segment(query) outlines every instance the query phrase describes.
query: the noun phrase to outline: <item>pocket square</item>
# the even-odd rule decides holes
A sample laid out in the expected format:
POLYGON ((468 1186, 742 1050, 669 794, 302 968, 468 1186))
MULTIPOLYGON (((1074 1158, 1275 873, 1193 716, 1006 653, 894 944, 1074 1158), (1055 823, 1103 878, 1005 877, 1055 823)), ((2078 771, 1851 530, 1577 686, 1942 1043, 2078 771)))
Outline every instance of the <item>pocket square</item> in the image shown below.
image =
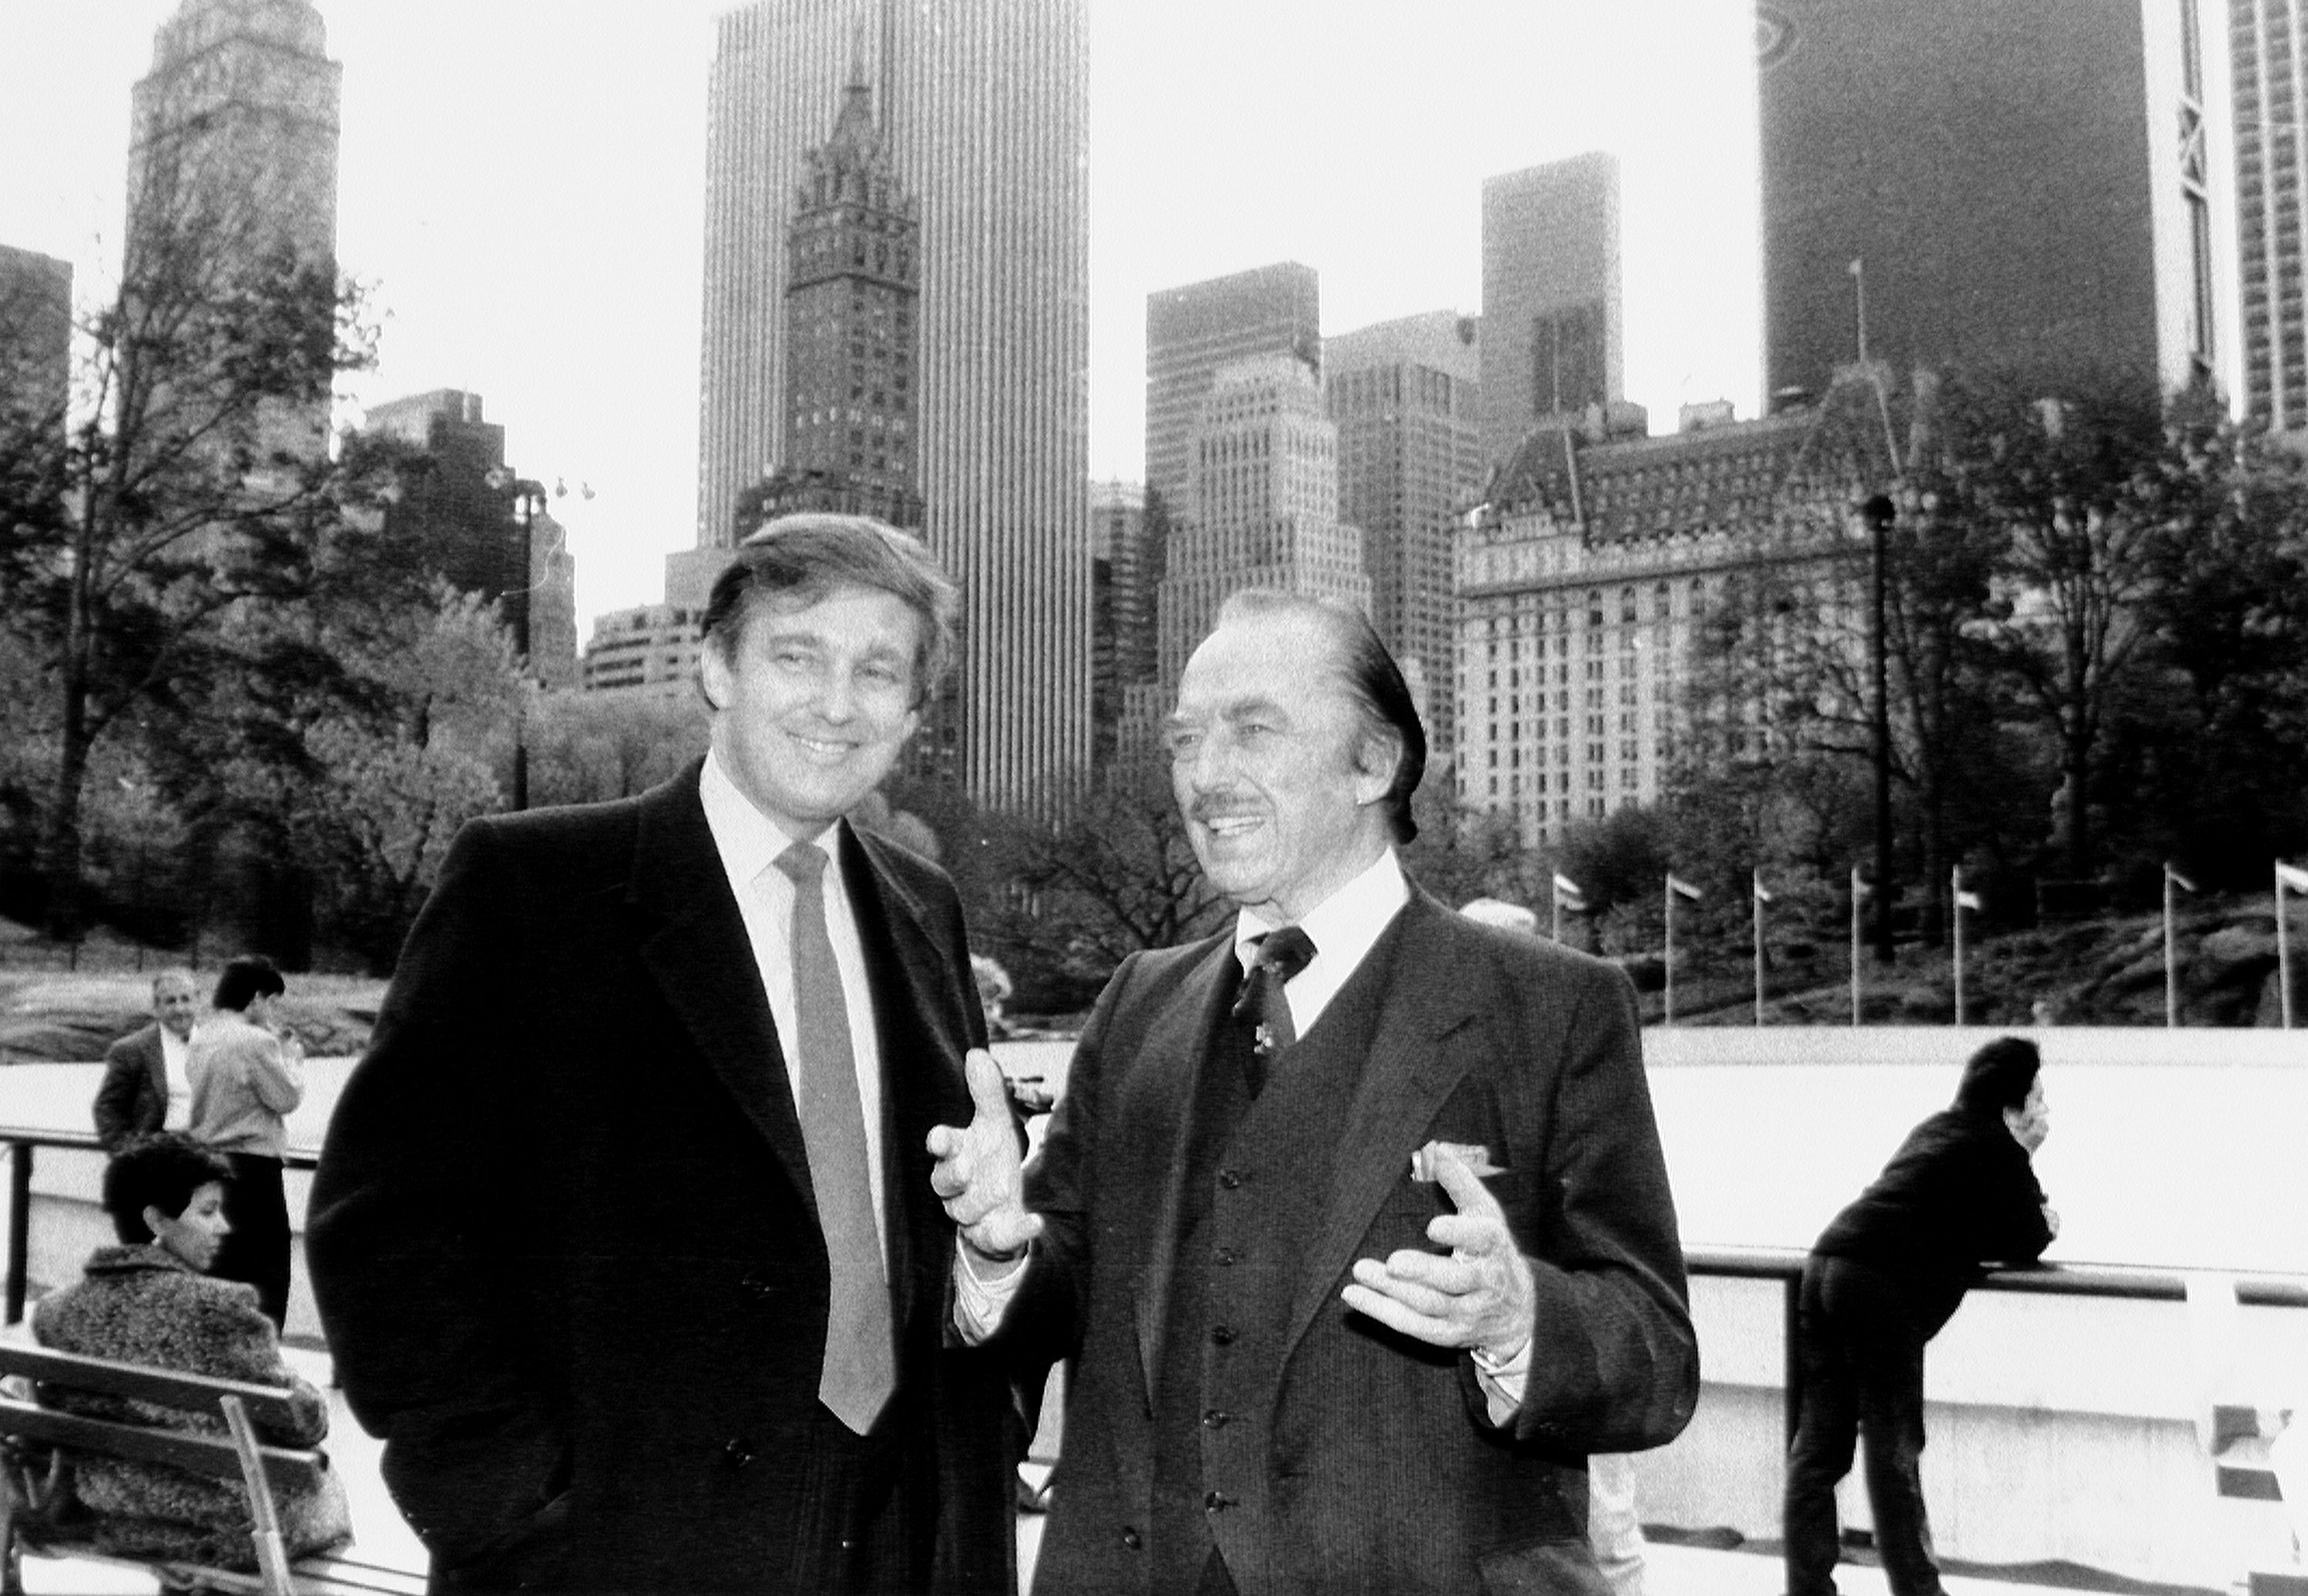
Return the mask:
POLYGON ((1486 1178, 1505 1172, 1504 1169, 1492 1163, 1488 1148, 1484 1146, 1434 1141, 1414 1152, 1411 1158, 1412 1179, 1417 1181, 1432 1183, 1436 1178, 1431 1161, 1431 1154, 1437 1150, 1448 1151, 1478 1177, 1486 1178))

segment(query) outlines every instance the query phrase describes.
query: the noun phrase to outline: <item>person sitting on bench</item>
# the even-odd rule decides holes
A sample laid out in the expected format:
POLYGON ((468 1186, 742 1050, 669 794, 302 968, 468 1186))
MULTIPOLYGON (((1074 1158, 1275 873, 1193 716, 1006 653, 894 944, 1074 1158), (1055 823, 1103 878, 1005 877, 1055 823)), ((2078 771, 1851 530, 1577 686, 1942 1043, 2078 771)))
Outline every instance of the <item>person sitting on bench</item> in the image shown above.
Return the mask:
MULTIPOLYGON (((222 1158, 171 1132, 131 1141, 107 1164, 101 1196, 123 1245, 100 1247, 88 1258, 82 1279, 40 1300, 31 1319, 35 1340, 56 1351, 282 1388, 290 1392, 292 1422, 256 1425, 261 1441, 308 1449, 325 1437, 329 1417, 325 1396, 288 1368, 254 1287, 206 1276, 227 1226, 222 1200, 231 1170, 222 1158)), ((88 1457, 74 1460, 74 1493, 92 1543, 108 1554, 254 1570, 250 1511, 240 1485, 164 1465, 88 1457)), ((295 1557, 336 1545, 350 1537, 349 1507, 340 1480, 327 1472, 317 1488, 280 1493, 277 1504, 288 1552, 295 1557)), ((223 1433, 221 1420, 118 1398, 61 1391, 40 1400, 93 1418, 223 1433)))

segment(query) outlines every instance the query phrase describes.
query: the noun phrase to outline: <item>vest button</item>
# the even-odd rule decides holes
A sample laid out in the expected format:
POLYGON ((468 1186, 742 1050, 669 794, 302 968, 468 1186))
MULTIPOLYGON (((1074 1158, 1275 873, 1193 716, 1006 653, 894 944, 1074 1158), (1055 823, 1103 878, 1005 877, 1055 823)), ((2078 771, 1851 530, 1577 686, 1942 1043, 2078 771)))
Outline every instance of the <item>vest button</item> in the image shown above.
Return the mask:
POLYGON ((1211 1329, 1211 1339, 1214 1343, 1220 1346, 1227 1346, 1232 1344, 1236 1339, 1236 1333, 1233 1327, 1220 1323, 1211 1329))
POLYGON ((1120 1540, 1126 1549, 1133 1550, 1141 1549, 1142 1544, 1142 1539, 1139 1531, 1133 1527, 1124 1527, 1121 1532, 1120 1540))
POLYGON ((1204 1503, 1207 1511, 1216 1513, 1236 1505, 1238 1501, 1221 1491, 1213 1490, 1205 1495, 1204 1503))
POLYGON ((1222 1169, 1218 1176, 1219 1186, 1227 1190, 1238 1189, 1243 1183, 1243 1177, 1233 1169, 1222 1169))
POLYGON ((1216 1250, 1215 1262, 1221 1266, 1230 1266, 1239 1262, 1241 1255, 1234 1247, 1221 1247, 1216 1250))
POLYGON ((1216 1429, 1223 1427, 1230 1421, 1231 1415, 1225 1411, 1215 1409, 1205 1411, 1201 1421, 1206 1428, 1216 1429))
POLYGON ((727 1442, 722 1449, 725 1461, 729 1467, 736 1469, 743 1469, 754 1460, 754 1454, 750 1445, 745 1437, 735 1437, 727 1442))

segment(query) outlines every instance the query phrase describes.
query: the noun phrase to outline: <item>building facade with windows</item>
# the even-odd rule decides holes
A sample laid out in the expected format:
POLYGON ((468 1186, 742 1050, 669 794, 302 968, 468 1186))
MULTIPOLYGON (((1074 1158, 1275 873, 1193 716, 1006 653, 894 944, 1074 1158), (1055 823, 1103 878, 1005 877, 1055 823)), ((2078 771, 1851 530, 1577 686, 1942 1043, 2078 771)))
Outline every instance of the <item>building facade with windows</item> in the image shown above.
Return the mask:
POLYGON ((2249 415, 2280 432, 2308 429, 2308 313, 2304 313, 2304 270, 2308 270, 2308 21, 2299 0, 2229 0, 2230 56, 2245 406, 2249 415))
POLYGON ((1318 275, 1313 268, 1287 261, 1154 293, 1148 296, 1146 330, 1145 483, 1175 518, 1184 506, 1192 474, 1192 442, 1205 398, 1221 367, 1269 354, 1292 355, 1318 373, 1322 359, 1318 275))
POLYGON ((1484 180, 1482 193, 1483 322, 1479 377, 1483 406, 1482 446, 1486 466, 1499 466, 1513 455, 1533 427, 1549 416, 1580 414, 1589 405, 1623 399, 1619 165, 1612 154, 1594 152, 1484 180))
POLYGON ((60 442, 66 425, 71 381, 73 268, 70 262, 32 251, 0 245, 0 439, 17 427, 48 428, 60 442))
POLYGON ((583 654, 581 686, 587 692, 618 692, 645 696, 679 697, 697 691, 699 656, 702 651, 702 610, 667 603, 607 613, 598 617, 583 654))
POLYGON ((1516 817, 1526 846, 1560 838, 1567 826, 1660 798, 1675 752, 1680 708, 1698 626, 1736 573, 1789 553, 1768 536, 1816 417, 1809 408, 1741 424, 1702 411, 1706 424, 1666 436, 1613 435, 1600 406, 1585 417, 1534 433, 1493 485, 1493 498, 1471 516, 1458 547, 1457 786, 1463 802, 1516 817))
POLYGON ((1379 324, 1324 341, 1325 407, 1338 436, 1339 517, 1361 530, 1374 627, 1407 671, 1415 669, 1428 690, 1419 703, 1431 749, 1439 759, 1455 744, 1455 695, 1451 691, 1456 640, 1453 546, 1466 511, 1478 500, 1485 475, 1480 445, 1478 320, 1442 310, 1379 324))

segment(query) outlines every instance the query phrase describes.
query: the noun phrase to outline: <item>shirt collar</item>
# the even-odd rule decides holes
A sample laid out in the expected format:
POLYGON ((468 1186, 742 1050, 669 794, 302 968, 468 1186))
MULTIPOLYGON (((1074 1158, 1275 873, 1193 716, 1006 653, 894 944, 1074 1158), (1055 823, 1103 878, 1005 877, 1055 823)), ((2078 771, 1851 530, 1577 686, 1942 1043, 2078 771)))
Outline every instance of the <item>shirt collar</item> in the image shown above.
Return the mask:
MULTIPOLYGON (((734 784, 714 752, 708 752, 700 778, 700 799, 711 833, 729 879, 737 884, 756 880, 796 840, 753 804, 734 784)), ((839 826, 829 826, 810 842, 838 865, 835 844, 839 826)))
MULTIPOLYGON (((1375 862, 1297 921, 1313 944, 1317 960, 1340 960, 1345 967, 1356 966, 1408 899, 1408 888, 1393 847, 1390 845, 1375 862)), ((1236 956, 1246 970, 1255 955, 1249 943, 1277 927, 1249 908, 1239 911, 1234 937, 1236 956)))

